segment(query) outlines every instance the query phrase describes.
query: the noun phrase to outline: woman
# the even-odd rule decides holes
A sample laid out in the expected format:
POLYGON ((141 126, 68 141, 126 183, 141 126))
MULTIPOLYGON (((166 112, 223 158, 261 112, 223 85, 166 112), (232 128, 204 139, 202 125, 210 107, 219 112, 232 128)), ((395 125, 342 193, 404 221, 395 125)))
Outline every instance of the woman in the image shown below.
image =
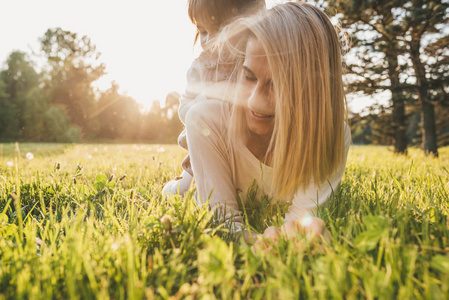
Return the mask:
POLYGON ((199 103, 191 108, 186 117, 187 140, 200 204, 208 201, 211 207, 225 209, 227 220, 232 216, 237 228, 242 228, 242 219, 237 200, 238 195, 245 204, 247 191, 256 179, 260 193, 272 195, 273 200, 291 203, 281 228, 267 228, 265 236, 275 237, 281 232, 288 237, 292 237, 309 225, 312 233, 319 235, 324 231, 324 222, 320 219, 307 217, 316 213, 317 207, 324 203, 340 182, 344 169, 350 141, 350 133, 345 123, 345 99, 342 80, 342 65, 338 36, 328 17, 316 7, 303 3, 286 3, 275 7, 262 15, 244 19, 226 30, 232 48, 238 53, 240 43, 232 33, 237 32, 244 39, 242 53, 235 82, 236 97, 232 105, 222 101, 211 101, 199 103))

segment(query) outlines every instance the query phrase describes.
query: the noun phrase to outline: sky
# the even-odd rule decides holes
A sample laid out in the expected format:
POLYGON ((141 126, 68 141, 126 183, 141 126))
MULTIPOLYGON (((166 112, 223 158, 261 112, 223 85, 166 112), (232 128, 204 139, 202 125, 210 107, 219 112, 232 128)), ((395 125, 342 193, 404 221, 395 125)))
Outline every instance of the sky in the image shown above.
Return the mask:
MULTIPOLYGON (((2 70, 9 54, 15 50, 39 54, 39 37, 42 37, 48 28, 60 27, 64 30, 75 32, 80 36, 87 35, 102 54, 99 60, 106 65, 107 74, 93 84, 100 90, 107 90, 114 80, 120 87, 120 92, 125 93, 147 108, 151 106, 152 100, 158 100, 163 103, 167 94, 173 91, 182 92, 186 84, 186 73, 192 61, 199 53, 199 47, 193 48, 195 28, 188 18, 186 0, 167 0, 163 1, 147 0, 79 0, 75 1, 61 0, 1 0, 0 19, 0 62, 2 70)), ((351 110, 357 112, 372 100, 368 99, 349 102, 351 110)), ((266 0, 267 6, 271 7, 278 3, 287 2, 280 0, 266 0)))

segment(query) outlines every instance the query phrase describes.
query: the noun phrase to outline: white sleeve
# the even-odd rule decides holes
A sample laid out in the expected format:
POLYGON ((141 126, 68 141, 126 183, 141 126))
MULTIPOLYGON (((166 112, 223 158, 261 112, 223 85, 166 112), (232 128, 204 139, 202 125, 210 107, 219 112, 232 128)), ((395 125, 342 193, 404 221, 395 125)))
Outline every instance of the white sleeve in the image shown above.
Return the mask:
MULTIPOLYGON (((285 216, 285 221, 299 220, 309 215, 316 216, 317 208, 326 202, 331 195, 337 188, 340 182, 344 172, 346 163, 346 159, 341 168, 327 181, 319 186, 313 183, 304 189, 300 189, 295 195, 291 204, 285 216)), ((345 125, 345 138, 346 158, 351 142, 351 136, 349 126, 345 125)))
POLYGON ((181 95, 180 100, 180 104, 178 110, 178 114, 181 121, 185 124, 185 120, 187 112, 193 104, 194 104, 200 99, 197 99, 200 94, 204 89, 203 85, 202 66, 197 58, 192 64, 187 73, 187 83, 186 90, 181 95))
POLYGON ((227 127, 229 120, 229 105, 217 100, 210 100, 204 102, 198 103, 189 110, 186 116, 186 120, 187 142, 189 146, 189 152, 199 200, 199 204, 205 204, 209 199, 209 205, 214 209, 220 208, 226 210, 221 220, 229 220, 230 216, 235 215, 232 221, 241 222, 241 213, 239 210, 236 195, 236 190, 232 175, 231 164, 232 164, 227 143, 227 127))

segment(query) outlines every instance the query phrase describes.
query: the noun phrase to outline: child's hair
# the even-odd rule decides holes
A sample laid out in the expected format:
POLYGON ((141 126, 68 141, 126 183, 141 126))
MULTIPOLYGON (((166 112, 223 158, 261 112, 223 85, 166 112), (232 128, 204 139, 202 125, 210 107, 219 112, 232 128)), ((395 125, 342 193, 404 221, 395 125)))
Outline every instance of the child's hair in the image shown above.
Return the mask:
MULTIPOLYGON (((210 22, 212 24, 218 29, 232 22, 233 19, 250 14, 265 7, 265 0, 188 0, 188 14, 190 19, 193 24, 204 23, 210 22)), ((198 30, 194 40, 195 45, 200 34, 198 30)))

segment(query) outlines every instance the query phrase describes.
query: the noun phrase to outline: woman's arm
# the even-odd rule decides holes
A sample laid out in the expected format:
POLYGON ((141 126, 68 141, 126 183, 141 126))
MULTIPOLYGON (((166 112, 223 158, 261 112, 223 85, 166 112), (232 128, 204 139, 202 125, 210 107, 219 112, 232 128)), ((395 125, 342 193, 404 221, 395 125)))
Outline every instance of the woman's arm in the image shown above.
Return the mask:
POLYGON ((227 127, 229 122, 230 110, 229 105, 216 100, 210 100, 204 102, 198 103, 190 108, 186 116, 187 141, 189 146, 189 152, 200 204, 205 204, 209 199, 209 205, 214 209, 221 208, 225 210, 224 220, 228 220, 233 214, 236 225, 240 226, 242 219, 238 206, 236 195, 236 189, 233 180, 230 153, 227 144, 227 127))

